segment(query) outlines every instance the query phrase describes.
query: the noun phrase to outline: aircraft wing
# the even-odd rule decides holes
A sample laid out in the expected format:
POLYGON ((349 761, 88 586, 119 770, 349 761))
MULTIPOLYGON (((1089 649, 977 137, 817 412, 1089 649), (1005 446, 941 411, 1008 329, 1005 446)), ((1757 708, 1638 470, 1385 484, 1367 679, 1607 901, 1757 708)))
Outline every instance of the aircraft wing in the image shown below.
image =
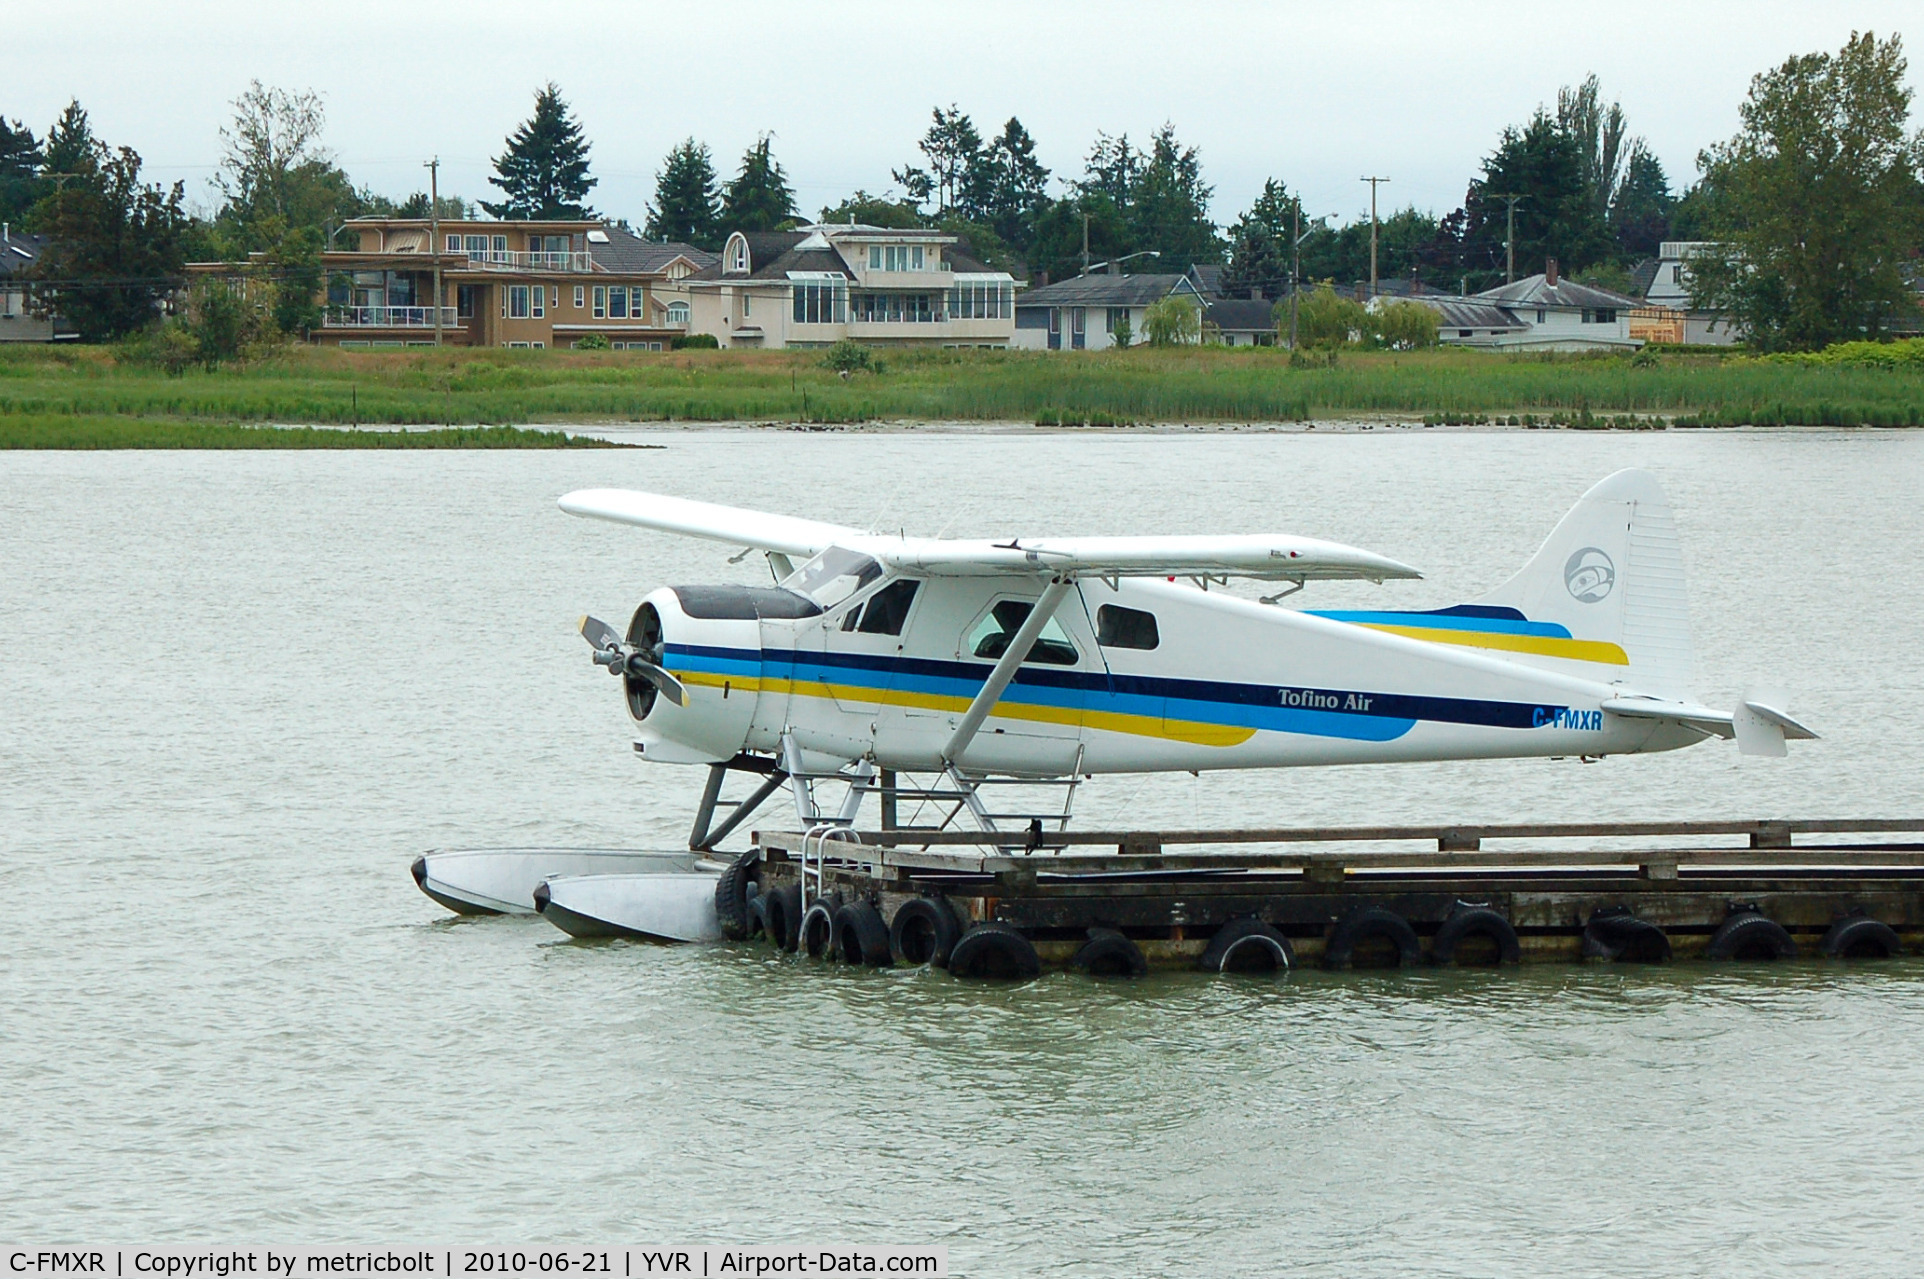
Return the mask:
POLYGON ((601 519, 807 559, 830 545, 850 545, 869 536, 853 528, 669 496, 617 489, 593 489, 570 492, 558 500, 561 509, 570 514, 601 519))
POLYGON ((939 576, 992 576, 1010 574, 1066 573, 1088 577, 1162 576, 1232 576, 1273 580, 1412 579, 1422 575, 1406 564, 1350 546, 1314 539, 1280 535, 1236 535, 1232 536, 1145 536, 1014 539, 1008 542, 869 537, 847 544, 899 569, 939 576))

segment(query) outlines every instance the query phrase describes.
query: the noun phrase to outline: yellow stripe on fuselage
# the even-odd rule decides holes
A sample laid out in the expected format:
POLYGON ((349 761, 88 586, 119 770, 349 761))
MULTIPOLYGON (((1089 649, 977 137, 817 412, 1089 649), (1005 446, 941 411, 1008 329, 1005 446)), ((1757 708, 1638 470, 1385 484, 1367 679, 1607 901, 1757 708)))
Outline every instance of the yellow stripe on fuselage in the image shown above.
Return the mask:
MULTIPOLYGON (((1093 711, 1001 700, 990 712, 990 717, 1070 726, 1217 747, 1230 747, 1248 741, 1257 731, 1250 727, 1168 719, 1117 712, 1093 711)), ((743 677, 696 671, 685 672, 670 670, 686 686, 721 688, 725 685, 733 692, 779 694, 961 714, 967 710, 972 699, 935 694, 828 683, 824 681, 743 677)))
POLYGON ((1371 629, 1435 643, 1546 656, 1604 664, 1628 666, 1630 660, 1622 646, 1608 642, 1555 637, 1458 630, 1376 623, 1352 623, 1371 629))

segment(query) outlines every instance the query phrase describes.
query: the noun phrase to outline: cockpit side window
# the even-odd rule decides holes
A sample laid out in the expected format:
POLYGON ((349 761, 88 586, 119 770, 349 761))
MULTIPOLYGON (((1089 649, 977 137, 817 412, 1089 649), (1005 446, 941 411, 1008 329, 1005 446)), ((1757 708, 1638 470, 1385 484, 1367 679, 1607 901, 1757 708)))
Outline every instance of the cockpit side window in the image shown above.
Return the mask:
POLYGON ((1099 607, 1097 614, 1097 640, 1099 645, 1106 647, 1145 650, 1155 650, 1160 643, 1156 618, 1153 613, 1116 605, 1106 604, 1099 607))
MULTIPOLYGON (((1010 642, 1032 610, 1032 602, 1020 600, 1000 600, 969 632, 965 647, 973 657, 992 660, 1000 659, 1006 652, 1010 642)), ((1055 618, 1050 618, 1024 662, 1058 665, 1075 665, 1078 660, 1078 652, 1055 618)))
POLYGON ((865 606, 857 629, 862 633, 895 636, 901 636, 920 582, 913 579, 900 579, 885 586, 871 597, 865 606))

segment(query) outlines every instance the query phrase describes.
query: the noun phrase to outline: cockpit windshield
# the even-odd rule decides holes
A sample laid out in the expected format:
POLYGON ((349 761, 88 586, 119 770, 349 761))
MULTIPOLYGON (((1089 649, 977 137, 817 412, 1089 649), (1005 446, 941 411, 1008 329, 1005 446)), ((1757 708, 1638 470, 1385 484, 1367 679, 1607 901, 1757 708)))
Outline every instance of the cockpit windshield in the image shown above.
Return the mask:
POLYGON ((863 554, 843 548, 829 547, 780 583, 784 588, 807 596, 825 611, 831 609, 881 577, 883 570, 875 560, 863 554))

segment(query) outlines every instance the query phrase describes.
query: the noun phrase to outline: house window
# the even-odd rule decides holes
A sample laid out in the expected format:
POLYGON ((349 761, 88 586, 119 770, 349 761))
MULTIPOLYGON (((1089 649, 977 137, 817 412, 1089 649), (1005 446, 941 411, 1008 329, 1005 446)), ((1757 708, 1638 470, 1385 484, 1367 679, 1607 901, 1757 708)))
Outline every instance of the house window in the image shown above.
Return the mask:
POLYGON ((1086 319, 1086 309, 1082 307, 1072 308, 1072 333, 1079 335, 1085 333, 1086 319))
POLYGON ((847 302, 846 279, 838 275, 825 275, 820 277, 795 279, 792 284, 792 320, 798 324, 838 324, 847 322, 847 302))
POLYGON ((923 270, 925 262, 925 248, 919 245, 870 246, 870 270, 898 271, 923 270))
POLYGON ((752 306, 752 301, 751 296, 745 292, 741 295, 742 305, 742 315, 744 319, 748 318, 751 314, 752 306))
POLYGON ((456 290, 457 306, 457 318, 461 320, 467 320, 472 318, 475 312, 475 299, 477 286, 469 285, 458 285, 456 290))
POLYGON ((690 323, 690 307, 687 302, 677 301, 669 304, 666 310, 666 320, 669 325, 685 327, 690 323))
POLYGON ((595 286, 593 290, 593 296, 592 317, 597 318, 606 318, 607 290, 605 286, 595 286))
POLYGON ((1674 284, 1681 284, 1682 269, 1680 264, 1671 266, 1671 282, 1674 284))
POLYGON ((1048 329, 1051 334, 1056 334, 1060 332, 1061 322, 1061 308, 1048 308, 1048 329))
POLYGON ((630 290, 630 315, 635 318, 644 318, 646 314, 646 298, 645 289, 640 286, 633 286, 630 290))
POLYGON ((731 270, 739 272, 744 272, 748 270, 749 261, 747 247, 745 241, 737 240, 733 246, 731 270))
POLYGON ((462 252, 462 237, 455 234, 449 234, 446 238, 446 250, 449 252, 462 252))
POLYGON ((628 289, 618 286, 608 289, 607 308, 607 318, 614 319, 624 319, 628 317, 628 289))
POLYGON ((1604 308, 1596 311, 1596 323, 1613 324, 1617 321, 1616 309, 1604 308))
POLYGON ((496 235, 492 237, 491 252, 504 255, 508 252, 506 235, 496 235))
POLYGON ((1536 324, 1544 324, 1546 321, 1546 310, 1542 308, 1538 308, 1536 312, 1536 324))
POLYGON ((1473 336, 1473 329, 1461 329, 1457 331, 1460 338, 1469 338, 1473 336))
POLYGON ((547 290, 544 286, 535 285, 530 288, 532 299, 532 310, 534 318, 545 318, 545 308, 544 303, 546 298, 547 290))
POLYGON ((1013 311, 1013 286, 992 282, 968 282, 954 284, 948 292, 949 319, 992 319, 1007 318, 1013 311))
POLYGON ((525 319, 530 317, 530 291, 527 285, 512 285, 507 290, 507 319, 525 319))
POLYGON ((574 288, 573 305, 575 309, 581 309, 584 305, 584 286, 577 284, 574 288))

